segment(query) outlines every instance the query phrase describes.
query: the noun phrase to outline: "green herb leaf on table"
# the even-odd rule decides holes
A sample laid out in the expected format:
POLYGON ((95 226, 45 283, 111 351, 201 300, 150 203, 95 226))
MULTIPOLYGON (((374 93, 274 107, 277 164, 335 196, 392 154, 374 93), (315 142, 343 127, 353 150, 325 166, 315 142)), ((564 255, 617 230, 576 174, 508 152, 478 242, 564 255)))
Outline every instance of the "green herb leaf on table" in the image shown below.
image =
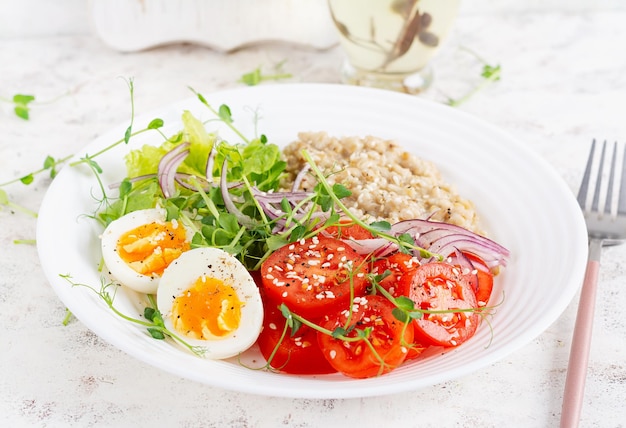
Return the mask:
POLYGON ((275 66, 275 72, 268 74, 263 73, 262 67, 258 67, 251 71, 243 74, 239 80, 240 83, 243 83, 249 86, 255 86, 260 84, 265 81, 275 81, 279 80, 292 78, 294 76, 290 73, 282 72, 284 61, 275 66))
POLYGON ((14 111, 17 116, 25 120, 29 120, 30 116, 30 109, 29 104, 35 100, 35 96, 31 95, 21 94, 17 94, 13 96, 12 100, 14 104, 14 111))

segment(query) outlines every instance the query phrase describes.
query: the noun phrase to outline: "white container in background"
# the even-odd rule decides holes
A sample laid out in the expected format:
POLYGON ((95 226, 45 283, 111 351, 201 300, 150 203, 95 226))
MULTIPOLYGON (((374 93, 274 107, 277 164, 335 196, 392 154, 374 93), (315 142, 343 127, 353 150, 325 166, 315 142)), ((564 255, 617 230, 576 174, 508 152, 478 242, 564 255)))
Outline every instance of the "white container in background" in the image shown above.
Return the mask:
POLYGON ((337 42, 336 31, 332 23, 326 0, 91 0, 89 6, 94 31, 108 46, 123 52, 137 51, 161 45, 184 42, 200 44, 221 51, 230 51, 259 43, 284 42, 302 45, 318 49, 327 49, 337 42))

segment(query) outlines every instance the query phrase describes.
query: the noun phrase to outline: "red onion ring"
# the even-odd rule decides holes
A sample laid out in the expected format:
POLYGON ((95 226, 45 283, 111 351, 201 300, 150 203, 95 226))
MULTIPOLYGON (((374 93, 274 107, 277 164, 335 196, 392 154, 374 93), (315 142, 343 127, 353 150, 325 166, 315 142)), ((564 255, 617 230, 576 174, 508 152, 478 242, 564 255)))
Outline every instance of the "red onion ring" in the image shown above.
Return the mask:
POLYGON ((160 187, 165 198, 171 197, 175 191, 175 177, 177 169, 187 156, 189 153, 190 142, 184 142, 174 148, 164 155, 159 162, 157 174, 160 187))

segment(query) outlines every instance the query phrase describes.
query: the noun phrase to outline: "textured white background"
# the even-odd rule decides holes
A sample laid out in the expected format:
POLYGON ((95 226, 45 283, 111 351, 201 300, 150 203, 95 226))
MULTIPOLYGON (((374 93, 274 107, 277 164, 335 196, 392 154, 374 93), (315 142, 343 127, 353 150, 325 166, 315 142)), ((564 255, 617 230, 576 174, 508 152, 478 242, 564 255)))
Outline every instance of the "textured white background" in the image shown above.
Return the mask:
MULTIPOLYGON (((67 426, 292 427, 379 426, 434 427, 557 427, 577 298, 550 328, 518 352, 475 374, 413 393, 376 398, 329 400, 300 400, 258 397, 210 388, 156 370, 107 345, 76 321, 62 327, 64 308, 49 287, 41 271, 34 246, 13 244, 14 239, 34 238, 35 219, 2 208, 0 217, 0 426, 62 427, 67 426)), ((226 55, 195 45, 175 45, 127 55, 112 51, 90 33, 84 1, 0 1, 0 96, 5 98, 19 92, 36 94, 39 104, 33 104, 31 121, 22 121, 13 115, 9 104, 0 102, 0 183, 39 168, 44 157, 71 154, 103 132, 128 120, 128 93, 120 76, 136 78, 136 110, 143 113, 189 96, 188 85, 204 92, 235 86, 240 75, 260 65, 268 67, 283 60, 294 81, 337 82, 341 52, 336 48, 320 51, 282 45, 263 45, 226 55)), ((547 159, 573 190, 577 187, 591 138, 626 141, 626 12, 622 1, 586 2, 538 2, 466 0, 452 37, 434 63, 437 80, 425 97, 441 102, 446 94, 459 95, 475 83, 481 67, 460 48, 470 48, 503 68, 502 80, 484 90, 460 108, 503 128, 547 159)), ((583 427, 626 427, 626 324, 622 315, 626 304, 624 261, 626 257, 626 245, 605 250, 582 424, 583 427)), ((17 185, 6 188, 11 200, 36 210, 49 182, 41 176, 29 187, 17 185)))

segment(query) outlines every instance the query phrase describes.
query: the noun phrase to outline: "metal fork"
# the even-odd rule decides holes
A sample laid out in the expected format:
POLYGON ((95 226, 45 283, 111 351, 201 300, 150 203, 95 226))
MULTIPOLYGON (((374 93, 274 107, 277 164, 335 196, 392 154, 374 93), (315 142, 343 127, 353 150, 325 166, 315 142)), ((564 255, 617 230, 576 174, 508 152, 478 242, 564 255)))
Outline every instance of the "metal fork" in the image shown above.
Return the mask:
POLYGON ((593 194, 590 193, 590 183, 594 166, 594 155, 596 151, 596 140, 593 141, 577 199, 585 217, 589 239, 589 250, 587 267, 581 293, 571 347, 561 415, 561 428, 574 428, 578 426, 582 405, 588 363, 601 252, 603 246, 623 243, 626 238, 626 149, 624 153, 621 168, 617 169, 618 153, 618 144, 614 143, 608 175, 605 166, 605 154, 607 147, 606 140, 602 145, 593 194), (617 185, 619 189, 615 192, 616 174, 620 175, 617 185))

